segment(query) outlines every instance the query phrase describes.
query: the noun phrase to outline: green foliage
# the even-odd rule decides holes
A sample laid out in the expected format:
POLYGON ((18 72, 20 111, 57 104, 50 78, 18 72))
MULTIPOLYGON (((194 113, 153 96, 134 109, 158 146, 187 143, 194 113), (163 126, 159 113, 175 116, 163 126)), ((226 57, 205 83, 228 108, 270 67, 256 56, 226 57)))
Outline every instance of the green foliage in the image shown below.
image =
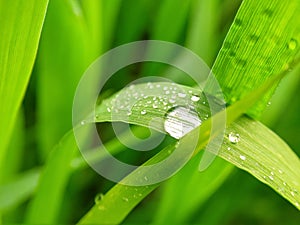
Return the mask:
POLYGON ((9 2, 4 0, 0 0, 0 7, 1 34, 0 45, 0 100, 1 104, 0 113, 0 135, 1 139, 0 148, 0 173, 3 173, 3 167, 5 160, 7 147, 20 105, 25 93, 35 59, 37 50, 42 27, 48 2, 47 0, 35 1, 36 0, 25 1, 19 1, 9 2))
MULTIPOLYGON (((142 0, 88 0, 50 1, 47 13, 47 1, 42 0, 16 1, 11 2, 0 0, 0 19, 1 23, 0 54, 0 208, 2 223, 59 224, 126 224, 221 224, 253 223, 264 224, 299 223, 300 185, 299 139, 299 104, 297 100, 299 81, 298 70, 300 34, 300 2, 296 0, 253 1, 249 0, 240 1, 196 0, 181 1, 167 0, 160 1, 142 0), (179 71, 172 70, 161 64, 147 63, 130 66, 119 71, 99 96, 99 103, 95 110, 95 116, 85 118, 83 127, 79 124, 75 131, 97 124, 98 132, 110 154, 122 161, 140 166, 123 179, 123 184, 114 184, 95 173, 86 162, 106 163, 107 157, 103 152, 104 146, 93 147, 93 138, 87 133, 81 133, 91 149, 83 158, 79 151, 71 127, 73 98, 79 79, 92 61, 103 52, 121 44, 144 39, 155 39, 174 42, 187 47, 203 58, 211 67, 223 91, 227 104, 225 110, 211 116, 205 95, 179 71), (124 83, 146 75, 164 76, 182 84, 177 86, 189 100, 194 96, 200 97, 191 113, 200 117, 202 126, 196 127, 190 120, 180 120, 192 129, 177 141, 164 123, 177 120, 170 112, 177 109, 163 87, 171 90, 173 84, 162 82, 139 84, 119 90, 124 83), (214 140, 223 130, 212 130, 212 122, 226 117, 227 126, 218 157, 205 172, 198 172, 199 162, 208 153, 204 150, 209 140, 209 134, 214 140), (165 141, 150 152, 136 153, 124 145, 120 140, 133 145, 138 144, 129 131, 125 131, 116 138, 112 131, 111 122, 130 124, 130 130, 142 139, 148 137, 151 129, 150 142, 155 142, 161 133, 166 134, 165 141), (193 156, 182 169, 167 181, 141 186, 124 185, 139 180, 148 181, 155 177, 156 173, 168 171, 186 158, 186 152, 191 146, 196 143, 193 156), (121 107, 130 92, 146 96, 129 111, 121 107), (167 158, 178 149, 178 154, 174 160, 164 164, 154 171, 143 166, 157 163, 167 158), (153 106, 153 95, 169 101, 153 106), (271 96, 282 78, 284 78, 273 98, 271 96), (248 172, 252 177, 238 171, 235 167, 248 172), (262 120, 268 127, 257 121, 263 113, 262 120), (27 91, 30 76, 33 78, 27 91), (246 203, 251 201, 251 211, 246 203), (276 134, 267 127, 275 128, 276 134), (287 140, 287 145, 279 136, 287 140)), ((217 96, 214 85, 209 82, 204 92, 217 96)), ((169 52, 159 52, 167 56, 169 52)), ((113 173, 115 168, 107 168, 113 173)))

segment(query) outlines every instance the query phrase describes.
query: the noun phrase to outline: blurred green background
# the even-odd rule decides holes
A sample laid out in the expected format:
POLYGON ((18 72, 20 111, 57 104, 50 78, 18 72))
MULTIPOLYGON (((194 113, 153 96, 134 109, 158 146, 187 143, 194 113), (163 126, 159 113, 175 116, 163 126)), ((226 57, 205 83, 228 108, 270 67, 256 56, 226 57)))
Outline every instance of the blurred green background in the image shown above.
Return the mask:
MULTIPOLYGON (((3 180, 4 184, 17 180, 24 174, 43 166, 52 149, 66 132, 72 129, 72 103, 76 87, 85 70, 96 58, 106 51, 122 44, 138 40, 155 39, 178 43, 192 50, 206 61, 207 65, 212 66, 228 30, 241 3, 241 0, 101 0, 51 0, 48 9, 35 64, 30 83, 23 102, 9 147, 6 169, 3 180)), ((241 170, 234 169, 223 184, 202 204, 193 210, 186 224, 271 224, 300 224, 300 212, 271 189, 241 170)), ((299 156, 300 152, 300 121, 299 116, 300 106, 299 71, 295 71, 282 82, 261 120, 284 139, 299 156)), ((95 196, 100 193, 105 193, 114 184, 101 177, 89 167, 73 172, 63 196, 57 220, 61 224, 74 224, 93 206, 95 196)), ((156 74, 164 76, 164 69, 162 65, 148 63, 141 65, 133 65, 118 72, 105 87, 104 96, 109 96, 122 88, 131 81, 143 76, 156 74)), ((123 223, 126 224, 148 224, 154 221, 162 203, 163 185, 141 202, 123 223)), ((2 211, 2 224, 23 223, 34 191, 28 191, 24 198, 2 211)), ((108 140, 114 137, 109 124, 103 124, 102 130, 106 129, 102 135, 104 139, 108 140)), ((187 78, 178 75, 173 79, 183 84, 191 84, 187 78)), ((143 156, 135 155, 136 164, 143 161, 143 156)), ((199 183, 197 188, 201 189, 206 183, 199 183)), ((25 184, 36 183, 36 178, 25 184)), ((123 155, 124 160, 132 155, 123 155)), ((193 198, 192 191, 189 198, 193 198)))

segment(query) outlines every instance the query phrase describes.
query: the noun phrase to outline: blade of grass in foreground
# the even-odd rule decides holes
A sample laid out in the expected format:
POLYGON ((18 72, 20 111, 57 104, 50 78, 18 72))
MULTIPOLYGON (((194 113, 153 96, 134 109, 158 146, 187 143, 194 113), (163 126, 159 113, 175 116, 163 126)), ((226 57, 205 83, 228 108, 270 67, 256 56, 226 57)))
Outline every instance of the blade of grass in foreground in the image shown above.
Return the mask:
MULTIPOLYGON (((1 139, 0 148, 0 166, 2 167, 7 147, 17 114, 19 108, 25 92, 31 73, 37 52, 40 36, 48 2, 48 0, 27 0, 29 1, 18 0, 12 1, 0 0, 0 7, 1 35, 0 42, 0 100, 1 104, 0 111, 0 135, 1 139)), ((1 178, 1 173, 6 170, 0 168, 0 180, 1 178)))
MULTIPOLYGON (((79 224, 106 223, 117 224, 121 222, 136 205, 160 184, 139 187, 135 187, 117 184, 83 217, 79 224)), ((272 162, 266 162, 266 166, 271 164, 273 169, 276 168, 286 173, 285 177, 281 176, 281 172, 275 175, 285 181, 286 186, 294 190, 293 194, 285 192, 281 192, 281 195, 288 199, 292 203, 298 207, 300 206, 296 204, 300 197, 295 193, 300 192, 300 187, 295 185, 294 180, 298 180, 298 175, 291 171, 289 167, 286 167, 285 161, 289 162, 289 158, 284 158, 287 156, 292 157, 291 162, 295 170, 300 169, 300 163, 298 159, 288 147, 281 144, 282 143, 281 139, 276 136, 270 134, 266 128, 265 130, 266 136, 272 138, 272 143, 279 144, 285 148, 279 150, 287 152, 283 159, 280 157, 276 157, 276 163, 272 162), (277 163, 282 161, 283 164, 277 163)), ((226 122, 230 124, 250 108, 256 101, 260 99, 264 92, 274 85, 279 80, 286 74, 282 73, 279 75, 274 77, 257 90, 227 109, 228 116, 226 122)), ((260 162, 263 169, 261 170, 267 170, 262 166, 264 165, 263 160, 269 160, 259 153, 262 151, 267 152, 278 152, 278 149, 268 143, 263 142, 263 144, 258 146, 253 147, 252 152, 253 150, 256 154, 254 162, 260 162)), ((210 118, 201 125, 201 134, 195 154, 199 152, 204 147, 208 140, 210 131, 210 118)), ((174 151, 175 145, 171 145, 164 149, 154 157, 148 161, 143 165, 148 165, 156 163, 169 156, 170 152, 174 151)), ((123 180, 135 180, 144 179, 144 177, 150 177, 153 171, 150 171, 141 173, 140 168, 138 168, 123 180)), ((246 168, 242 166, 245 159, 244 153, 241 149, 241 155, 237 149, 233 160, 229 157, 223 157, 230 162, 244 169, 246 168)), ((195 139, 195 135, 197 128, 180 140, 181 146, 185 146, 185 144, 190 143, 195 139)), ((140 120, 140 125, 145 126, 150 126, 147 124, 149 120, 144 118, 144 120, 140 120)), ((96 116, 98 121, 111 121, 110 115, 105 119, 96 116)), ((140 117, 140 111, 132 111, 135 117, 140 117)), ((256 173, 252 170, 247 170, 255 176, 261 175, 260 172, 256 173)), ((266 183, 272 187, 275 188, 272 182, 267 180, 266 183)), ((215 115, 215 117, 222 117, 223 111, 215 115)), ((251 169, 258 167, 250 161, 251 169)), ((151 112, 147 112, 147 117, 151 117, 151 112)), ((145 90, 145 88, 142 84, 140 89, 145 90)), ((226 145, 222 145, 223 149, 227 147, 226 145)), ((106 109, 106 104, 101 105, 106 109)), ((213 138, 217 134, 211 134, 213 138)), ((173 165, 165 165, 166 168, 173 165)))

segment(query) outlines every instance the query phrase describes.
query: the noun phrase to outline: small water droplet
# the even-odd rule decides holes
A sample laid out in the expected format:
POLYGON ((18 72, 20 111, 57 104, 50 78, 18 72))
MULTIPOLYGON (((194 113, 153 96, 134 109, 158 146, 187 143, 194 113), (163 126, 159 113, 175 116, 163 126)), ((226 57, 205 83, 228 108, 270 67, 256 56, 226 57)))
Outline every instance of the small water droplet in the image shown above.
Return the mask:
POLYGON ((269 176, 270 180, 274 181, 272 180, 274 180, 273 176, 269 176))
POLYGON ((246 160, 246 156, 240 155, 240 159, 244 161, 246 160))
POLYGON ((291 190, 291 194, 294 198, 295 197, 295 193, 292 191, 291 190))
POLYGON ((102 199, 103 199, 104 195, 101 193, 100 193, 96 195, 94 200, 95 202, 95 204, 99 204, 102 199))
POLYGON ((147 181, 148 181, 148 177, 146 176, 144 176, 144 180, 147 181))
POLYGON ((297 41, 295 39, 291 39, 288 44, 288 48, 291 50, 295 50, 297 46, 297 41))
POLYGON ((130 111, 129 111, 127 112, 127 116, 129 116, 133 113, 130 111))
POLYGON ((185 98, 186 97, 186 93, 178 93, 178 97, 183 98, 185 98))
POLYGON ((111 110, 108 106, 107 108, 107 111, 110 112, 111 112, 111 110))
POLYGON ((286 186, 287 185, 286 182, 283 182, 283 185, 286 186))
POLYGON ((200 99, 200 97, 196 95, 192 95, 191 100, 194 102, 198 102, 200 99))
POLYGON ((124 197, 121 199, 126 202, 130 201, 129 200, 128 198, 124 197))
POLYGON ((271 170, 271 175, 274 176, 274 172, 272 171, 271 170))
POLYGON ((143 115, 144 115, 148 112, 146 110, 142 110, 140 113, 143 115))
POLYGON ((174 137, 174 138, 178 139, 182 137, 189 132, 198 126, 203 122, 199 119, 198 114, 194 111, 181 106, 178 106, 168 111, 165 117, 164 127, 166 132, 170 134, 170 136, 174 137))
POLYGON ((80 124, 82 125, 85 125, 86 121, 84 120, 82 121, 81 122, 80 124))
POLYGON ((177 101, 176 100, 171 98, 170 100, 169 98, 169 102, 172 104, 173 104, 177 101))
POLYGON ((228 146, 227 150, 231 150, 230 146, 229 148, 228 146))
POLYGON ((151 106, 155 109, 157 109, 159 107, 155 104, 154 104, 151 106))
POLYGON ((234 144, 238 143, 240 140, 240 135, 236 133, 230 132, 228 136, 230 142, 234 144))
POLYGON ((279 169, 278 172, 281 174, 283 174, 283 171, 279 169))
POLYGON ((270 101, 267 103, 267 107, 271 106, 272 103, 270 101))

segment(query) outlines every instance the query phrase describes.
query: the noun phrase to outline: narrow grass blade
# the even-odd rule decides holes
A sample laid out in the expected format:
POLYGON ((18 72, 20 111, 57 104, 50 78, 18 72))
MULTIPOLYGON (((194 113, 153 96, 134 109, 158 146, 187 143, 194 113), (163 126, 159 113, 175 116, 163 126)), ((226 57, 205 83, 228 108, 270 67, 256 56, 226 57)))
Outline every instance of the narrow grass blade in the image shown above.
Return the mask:
MULTIPOLYGON (((40 36, 48 2, 48 0, 31 0, 27 1, 17 0, 12 2, 4 0, 0 0, 0 7, 1 34, 0 43, 0 100, 1 104, 0 111, 0 125, 1 123, 0 132, 1 141, 0 146, 0 166, 3 167, 3 161, 7 147, 20 105, 25 93, 37 52, 40 36)), ((0 171, 5 170, 1 168, 0 171)))
POLYGON ((49 152, 65 133, 72 128, 71 117, 72 102, 77 83, 91 61, 100 53, 101 43, 100 32, 101 32, 99 11, 101 11, 101 7, 99 1, 82 1, 82 6, 76 1, 68 1, 52 0, 49 5, 49 8, 41 41, 36 67, 37 74, 39 74, 37 78, 37 112, 38 142, 41 158, 45 160, 49 152))
POLYGON ((0 211, 3 212, 7 211, 17 206, 21 203, 22 203, 29 198, 32 194, 38 182, 39 176, 39 170, 35 169, 18 176, 12 181, 5 183, 0 186, 0 211))
POLYGON ((68 132, 65 136, 57 146, 53 150, 50 155, 48 161, 46 165, 43 169, 40 177, 39 182, 38 190, 32 201, 29 206, 27 214, 26 223, 31 224, 52 224, 56 223, 56 219, 57 215, 61 209, 60 208, 61 203, 66 184, 68 181, 71 171, 70 161, 74 156, 76 152, 77 148, 75 139, 72 132, 68 132))
MULTIPOLYGON (((217 78, 225 95, 225 101, 231 104, 242 98, 248 93, 252 91, 272 75, 279 73, 282 69, 286 67, 288 62, 291 61, 299 50, 300 34, 300 3, 298 0, 286 1, 276 0, 271 2, 267 1, 243 1, 234 21, 220 51, 216 61, 213 67, 213 71, 217 78)), ((276 86, 269 90, 249 113, 253 117, 257 118, 265 107, 276 86)))

